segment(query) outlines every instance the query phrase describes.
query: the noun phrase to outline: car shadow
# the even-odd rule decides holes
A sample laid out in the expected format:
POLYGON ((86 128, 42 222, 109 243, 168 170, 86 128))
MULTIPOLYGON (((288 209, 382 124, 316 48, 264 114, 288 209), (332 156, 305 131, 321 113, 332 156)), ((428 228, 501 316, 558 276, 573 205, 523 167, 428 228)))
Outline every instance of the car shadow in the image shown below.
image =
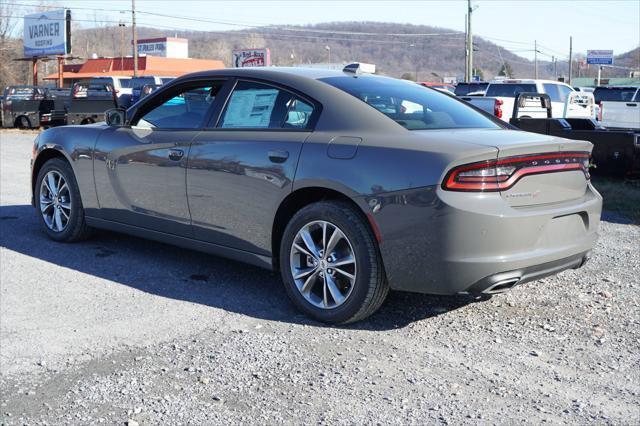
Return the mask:
POLYGON ((616 224, 623 224, 625 225, 634 224, 633 220, 621 214, 614 211, 608 210, 603 210, 601 216, 601 220, 604 221, 616 224))
MULTIPOLYGON (((98 231, 91 239, 75 244, 58 243, 49 239, 43 231, 32 206, 28 205, 0 206, 0 247, 67 268, 134 288, 141 291, 163 297, 210 306, 260 319, 327 327, 296 311, 288 299, 280 279, 279 274, 241 263, 202 253, 116 233, 98 231)), ((475 298, 464 295, 445 297, 411 293, 391 292, 387 300, 378 312, 366 320, 344 327, 371 330, 386 330, 404 327, 414 322, 434 317, 476 302, 475 298)))

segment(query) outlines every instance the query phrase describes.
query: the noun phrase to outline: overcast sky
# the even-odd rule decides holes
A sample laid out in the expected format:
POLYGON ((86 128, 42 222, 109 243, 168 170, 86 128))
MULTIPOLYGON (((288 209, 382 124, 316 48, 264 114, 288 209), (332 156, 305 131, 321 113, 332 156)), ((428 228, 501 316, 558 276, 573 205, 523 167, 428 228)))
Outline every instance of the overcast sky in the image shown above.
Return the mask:
MULTIPOLYGON (((545 55, 568 57, 570 34, 574 41, 574 52, 585 53, 587 49, 613 49, 616 55, 640 46, 640 0, 576 0, 572 1, 554 0, 477 0, 472 3, 477 8, 473 14, 473 32, 523 56, 532 58, 534 40, 538 41, 542 53, 541 59, 551 59, 545 55)), ((136 8, 141 12, 138 16, 139 24, 163 29, 178 28, 197 30, 222 30, 241 29, 243 25, 284 25, 309 24, 332 21, 372 21, 422 24, 463 31, 467 0, 430 1, 426 0, 404 1, 378 1, 372 0, 350 1, 311 1, 307 0, 263 1, 136 0, 136 8), (179 17, 225 21, 230 25, 183 19, 179 17), (169 15, 170 17, 151 16, 142 12, 150 12, 169 15)), ((58 0, 56 4, 72 8, 87 8, 72 10, 75 20, 90 20, 97 16, 103 19, 130 20, 130 14, 118 11, 131 9, 131 0, 58 0), (94 8, 108 11, 88 10, 94 8)), ((38 4, 35 0, 4 0, 11 3, 38 4)), ((91 22, 81 22, 83 26, 90 26, 91 22)))

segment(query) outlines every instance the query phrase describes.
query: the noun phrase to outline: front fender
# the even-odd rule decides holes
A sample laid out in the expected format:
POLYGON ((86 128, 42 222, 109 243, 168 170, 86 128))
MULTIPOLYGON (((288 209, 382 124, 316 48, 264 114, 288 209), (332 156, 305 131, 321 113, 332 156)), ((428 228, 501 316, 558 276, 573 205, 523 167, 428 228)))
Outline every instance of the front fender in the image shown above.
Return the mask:
POLYGON ((32 162, 32 194, 35 187, 35 180, 41 167, 49 158, 62 156, 72 167, 80 192, 83 206, 86 214, 92 216, 92 212, 99 208, 94 181, 93 162, 94 150, 98 135, 105 129, 100 126, 62 126, 49 129, 41 133, 34 143, 34 154, 32 162))

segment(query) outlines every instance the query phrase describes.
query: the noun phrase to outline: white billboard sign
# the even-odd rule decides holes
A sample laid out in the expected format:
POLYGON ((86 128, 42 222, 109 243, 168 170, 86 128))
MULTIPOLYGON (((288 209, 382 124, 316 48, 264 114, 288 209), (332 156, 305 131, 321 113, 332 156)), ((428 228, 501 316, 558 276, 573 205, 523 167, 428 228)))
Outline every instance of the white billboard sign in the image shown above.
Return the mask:
POLYGON ((188 39, 165 37, 161 38, 145 39, 138 40, 137 48, 138 50, 138 54, 142 56, 146 55, 149 56, 158 56, 172 58, 188 58, 188 39))
POLYGON ((70 33, 69 29, 70 19, 70 14, 68 10, 61 9, 46 11, 32 14, 24 16, 24 27, 23 36, 25 57, 43 56, 52 55, 62 55, 70 53, 70 33))
POLYGON ((271 66, 270 56, 270 52, 268 48, 261 48, 259 49, 245 49, 233 50, 232 55, 233 55, 232 60, 233 66, 237 68, 245 67, 271 66))

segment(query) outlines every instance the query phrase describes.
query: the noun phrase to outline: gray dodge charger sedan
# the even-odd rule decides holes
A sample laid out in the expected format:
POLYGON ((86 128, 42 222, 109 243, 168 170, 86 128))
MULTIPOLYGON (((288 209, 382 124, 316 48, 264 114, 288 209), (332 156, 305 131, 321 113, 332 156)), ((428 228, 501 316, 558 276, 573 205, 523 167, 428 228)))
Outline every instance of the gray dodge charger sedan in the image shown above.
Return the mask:
POLYGON ((190 74, 165 85, 127 111, 109 110, 106 124, 57 127, 43 132, 34 142, 32 166, 33 201, 45 231, 55 241, 69 242, 84 239, 92 228, 104 228, 216 254, 281 272, 287 293, 297 307, 315 319, 335 324, 361 320, 379 309, 390 289, 444 295, 461 293, 490 294, 505 291, 518 284, 584 265, 597 238, 602 199, 590 183, 588 169, 592 144, 518 131, 446 94, 408 82, 356 72, 278 68, 220 70, 190 74))

